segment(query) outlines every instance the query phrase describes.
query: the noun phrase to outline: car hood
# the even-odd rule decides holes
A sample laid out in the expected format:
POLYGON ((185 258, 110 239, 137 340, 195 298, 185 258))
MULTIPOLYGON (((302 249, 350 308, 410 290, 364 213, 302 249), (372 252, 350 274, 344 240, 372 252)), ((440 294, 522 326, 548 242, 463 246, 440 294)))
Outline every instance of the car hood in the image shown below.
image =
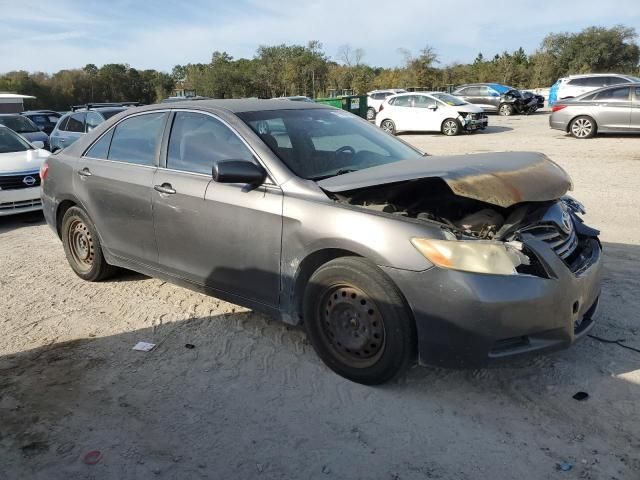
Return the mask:
POLYGON ((451 105, 447 105, 451 108, 452 108, 461 113, 483 113, 484 111, 482 108, 476 105, 472 104, 465 104, 463 105, 456 105, 458 106, 451 105))
POLYGON ((19 152, 0 153, 0 175, 19 173, 35 172, 39 170, 42 163, 51 153, 42 149, 36 149, 19 152))
POLYGON ((328 178, 317 182, 323 190, 333 193, 347 192, 364 188, 388 184, 428 178, 441 178, 456 195, 507 208, 520 202, 556 200, 572 188, 571 180, 565 170, 542 154, 533 152, 504 152, 469 155, 445 156, 428 156, 412 160, 400 161, 328 178))

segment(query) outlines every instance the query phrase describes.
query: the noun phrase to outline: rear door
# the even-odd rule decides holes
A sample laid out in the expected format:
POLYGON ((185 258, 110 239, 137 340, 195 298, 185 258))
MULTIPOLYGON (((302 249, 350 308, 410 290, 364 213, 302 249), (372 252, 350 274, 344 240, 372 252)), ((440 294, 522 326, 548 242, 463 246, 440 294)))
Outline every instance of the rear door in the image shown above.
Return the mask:
POLYGON ((160 264, 164 270, 193 282, 273 306, 277 305, 279 292, 282 221, 282 193, 279 187, 269 182, 256 188, 243 184, 225 184, 213 182, 211 173, 214 161, 230 159, 258 162, 254 154, 238 134, 219 118, 203 112, 176 111, 166 149, 166 164, 155 173, 153 197, 153 214, 160 264))
POLYGON ((412 115, 410 103, 413 96, 409 95, 403 95, 391 99, 392 103, 390 105, 391 112, 386 112, 383 110, 383 116, 386 118, 390 118, 395 124, 397 130, 410 130, 412 123, 412 115))
POLYGON ((126 118, 108 131, 90 147, 78 163, 74 178, 75 188, 94 223, 106 248, 113 254, 145 265, 154 266, 157 262, 157 251, 153 226, 151 199, 153 178, 156 170, 161 138, 165 128, 168 112, 161 111, 134 115, 126 118))
POLYGON ((80 112, 71 115, 64 126, 64 130, 60 130, 57 140, 58 148, 65 148, 72 144, 85 133, 85 119, 86 115, 85 112, 80 112))
POLYGON ((595 99, 596 105, 595 109, 596 121, 599 129, 603 129, 625 131, 630 128, 632 108, 631 99, 631 87, 614 87, 602 91, 596 94, 595 99))

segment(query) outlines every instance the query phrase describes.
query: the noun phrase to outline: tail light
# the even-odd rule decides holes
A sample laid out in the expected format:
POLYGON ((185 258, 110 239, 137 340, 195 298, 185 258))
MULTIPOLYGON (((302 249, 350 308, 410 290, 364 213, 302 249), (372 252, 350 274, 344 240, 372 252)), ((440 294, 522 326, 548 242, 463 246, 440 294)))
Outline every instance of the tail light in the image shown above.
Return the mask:
POLYGON ((380 113, 384 108, 384 104, 381 104, 379 110, 380 113))
POLYGON ((46 162, 41 165, 39 173, 41 181, 42 182, 46 179, 48 175, 49 167, 48 162, 47 164, 46 162))
POLYGON ((552 112, 556 112, 561 110, 567 107, 567 105, 554 105, 552 108, 552 112))

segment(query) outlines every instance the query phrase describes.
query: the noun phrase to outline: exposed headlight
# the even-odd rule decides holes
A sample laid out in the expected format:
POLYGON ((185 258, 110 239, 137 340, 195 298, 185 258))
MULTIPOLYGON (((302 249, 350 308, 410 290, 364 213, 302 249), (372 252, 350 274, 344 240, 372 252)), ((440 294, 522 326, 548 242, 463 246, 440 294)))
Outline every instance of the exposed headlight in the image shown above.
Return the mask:
POLYGON ((517 274, 516 268, 520 265, 529 265, 529 258, 521 250, 522 244, 515 242, 508 243, 477 240, 466 241, 462 240, 438 240, 422 238, 414 238, 410 241, 424 256, 438 267, 471 272, 507 275, 517 274))

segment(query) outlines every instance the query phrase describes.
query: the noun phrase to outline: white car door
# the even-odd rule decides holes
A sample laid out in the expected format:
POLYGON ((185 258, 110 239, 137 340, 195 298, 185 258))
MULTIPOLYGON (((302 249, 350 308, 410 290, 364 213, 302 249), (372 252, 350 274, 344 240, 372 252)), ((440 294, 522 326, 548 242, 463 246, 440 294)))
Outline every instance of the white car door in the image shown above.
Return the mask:
POLYGON ((440 131, 441 125, 446 115, 446 111, 447 107, 443 105, 434 98, 427 95, 416 95, 412 110, 412 126, 411 130, 418 131, 440 131))

